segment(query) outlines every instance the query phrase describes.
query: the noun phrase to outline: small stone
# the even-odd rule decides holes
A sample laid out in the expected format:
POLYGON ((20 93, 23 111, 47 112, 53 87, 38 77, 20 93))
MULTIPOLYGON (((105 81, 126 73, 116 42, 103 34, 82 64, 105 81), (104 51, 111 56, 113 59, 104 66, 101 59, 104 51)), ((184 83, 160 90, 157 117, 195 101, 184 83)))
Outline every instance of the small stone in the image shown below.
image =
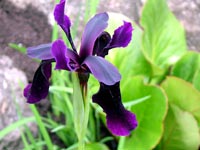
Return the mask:
MULTIPOLYGON (((13 64, 12 60, 7 56, 3 55, 4 56, 0 56, 0 108, 0 131, 11 124, 19 120, 20 116, 17 114, 21 113, 23 117, 27 117, 32 116, 32 114, 27 103, 26 102, 25 98, 23 96, 23 91, 22 87, 27 84, 27 79, 24 73, 20 70, 14 67, 13 64)), ((13 149, 22 149, 23 145, 21 139, 21 134, 20 134, 23 130, 23 128, 17 128, 17 129, 5 136, 0 142, 0 149, 4 149, 8 146, 11 149, 13 146, 13 149)), ((30 130, 35 132, 37 131, 36 127, 37 126, 32 123, 27 125, 30 130)))

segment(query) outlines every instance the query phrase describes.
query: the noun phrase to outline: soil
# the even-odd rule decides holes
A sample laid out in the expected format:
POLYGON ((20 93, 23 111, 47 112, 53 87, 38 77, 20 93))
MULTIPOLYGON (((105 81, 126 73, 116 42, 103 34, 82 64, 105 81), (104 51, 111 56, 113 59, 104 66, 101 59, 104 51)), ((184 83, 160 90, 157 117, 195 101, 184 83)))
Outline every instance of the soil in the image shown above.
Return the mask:
POLYGON ((30 5, 24 9, 17 8, 17 7, 7 0, 0 0, 0 51, 0 55, 6 55, 10 57, 13 61, 16 67, 24 71, 27 75, 29 81, 32 80, 33 76, 34 73, 38 65, 38 64, 27 56, 23 54, 22 54, 8 46, 9 43, 17 43, 17 44, 21 43, 26 47, 37 45, 42 43, 46 43, 50 42, 51 38, 51 27, 48 23, 47 18, 43 13, 38 11, 37 9, 30 5))
MULTIPOLYGON (((28 0, 0 0, 0 55, 6 55, 10 56, 14 63, 16 67, 20 69, 26 73, 29 81, 31 81, 33 77, 34 72, 38 65, 35 61, 31 59, 27 56, 18 52, 19 51, 14 50, 7 45, 10 43, 20 43, 26 47, 33 46, 44 43, 49 43, 51 40, 51 32, 52 26, 48 22, 47 14, 50 8, 45 8, 53 5, 51 0, 47 1, 45 6, 42 6, 44 10, 40 12, 38 8, 34 7, 33 2, 30 1, 30 5, 28 0), (22 1, 27 3, 26 7, 14 6, 18 3, 23 4, 22 1), (9 2, 12 1, 13 3, 9 2)), ((200 29, 198 20, 198 12, 200 4, 194 3, 195 8, 189 5, 189 2, 182 6, 178 7, 177 6, 174 0, 170 0, 169 5, 172 10, 183 24, 186 29, 186 33, 188 42, 188 49, 199 50, 199 38, 198 34, 200 29), (183 16, 182 10, 188 10, 183 16), (195 21, 194 24, 189 24, 193 21, 195 21), (188 18, 192 18, 192 21, 188 19, 188 18), (185 6, 189 7, 186 9, 185 6)), ((143 0, 137 0, 133 1, 125 0, 121 0, 105 2, 105 0, 101 0, 98 8, 98 12, 107 11, 112 11, 125 14, 133 20, 135 20, 138 24, 141 10, 143 4, 143 0), (121 5, 119 4, 130 3, 129 5, 121 5)), ((72 19, 77 18, 73 15, 78 13, 79 9, 78 2, 76 1, 68 1, 69 4, 67 8, 72 19)), ((84 1, 82 0, 79 2, 84 5, 84 1)), ((45 1, 41 5, 45 4, 45 1)))

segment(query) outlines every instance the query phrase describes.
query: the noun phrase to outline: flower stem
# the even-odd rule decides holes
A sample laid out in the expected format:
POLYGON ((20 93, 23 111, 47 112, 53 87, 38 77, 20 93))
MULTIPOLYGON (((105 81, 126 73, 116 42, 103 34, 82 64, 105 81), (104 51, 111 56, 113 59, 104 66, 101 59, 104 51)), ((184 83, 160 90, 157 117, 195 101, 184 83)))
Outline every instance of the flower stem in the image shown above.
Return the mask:
POLYGON ((74 121, 75 129, 78 139, 78 150, 84 150, 85 148, 85 144, 84 140, 86 135, 88 122, 89 118, 89 111, 90 107, 89 103, 90 103, 88 98, 87 95, 87 82, 83 83, 85 84, 80 84, 79 78, 77 73, 74 73, 73 79, 74 89, 73 87, 74 91, 73 93, 74 95, 73 99, 74 115, 74 121))

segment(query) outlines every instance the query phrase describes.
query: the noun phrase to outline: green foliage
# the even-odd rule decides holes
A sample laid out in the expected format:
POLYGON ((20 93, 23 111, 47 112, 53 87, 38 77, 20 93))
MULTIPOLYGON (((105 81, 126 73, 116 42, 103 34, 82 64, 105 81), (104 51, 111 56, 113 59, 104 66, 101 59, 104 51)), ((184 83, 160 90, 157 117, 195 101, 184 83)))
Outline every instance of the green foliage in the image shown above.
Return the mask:
MULTIPOLYGON (((123 101, 126 103, 128 101, 134 102, 134 100, 146 96, 151 96, 148 100, 132 106, 131 110, 136 114, 139 124, 135 131, 133 131, 130 137, 120 138, 118 150, 131 149, 142 149, 146 150, 155 148, 156 150, 171 149, 187 149, 196 150, 200 146, 199 133, 199 114, 200 109, 199 104, 200 97, 199 93, 200 81, 200 62, 199 53, 187 51, 186 45, 186 41, 183 28, 168 8, 165 0, 148 0, 143 9, 141 20, 142 30, 133 23, 134 28, 132 42, 125 51, 120 49, 110 52, 108 59, 111 61, 118 67, 122 75, 121 88, 123 101), (175 76, 179 78, 169 77, 165 80, 166 76, 175 76), (144 76, 142 77, 136 77, 136 75, 144 76)), ((110 22, 115 25, 120 24, 117 20, 119 15, 117 13, 110 22)))
POLYGON ((179 78, 173 77, 168 77, 161 85, 165 91, 169 99, 170 104, 174 104, 181 108, 182 110, 190 112, 197 120, 200 125, 200 92, 193 87, 192 84, 189 83, 179 78))
MULTIPOLYGON (((110 51, 108 56, 105 56, 116 66, 117 66, 123 78, 126 78, 127 76, 136 75, 140 75, 140 74, 144 75, 149 76, 152 74, 152 70, 153 68, 150 62, 146 59, 141 51, 142 31, 136 24, 133 24, 134 29, 132 38, 132 42, 130 43, 126 49, 114 49, 110 51)), ((113 33, 114 29, 115 29, 123 24, 123 20, 130 21, 130 19, 123 15, 116 13, 109 13, 109 24, 107 30, 109 33, 113 33)))
POLYGON ((199 53, 195 52, 187 52, 174 66, 171 74, 178 77, 183 79, 193 84, 196 88, 200 90, 200 61, 200 57, 199 53))
POLYGON ((171 104, 165 121, 165 130, 161 144, 161 150, 186 150, 197 150, 199 146, 200 142, 199 128, 197 122, 192 114, 186 111, 182 110, 177 106, 173 104, 171 104))
POLYGON ((30 117, 28 118, 24 118, 11 124, 5 128, 0 131, 0 139, 1 139, 7 135, 9 133, 17 129, 18 128, 19 128, 24 125, 30 122, 34 122, 35 120, 35 118, 34 117, 30 117))
MULTIPOLYGON (((158 150, 197 150, 200 145, 200 135, 199 131, 200 123, 200 56, 198 52, 187 51, 186 40, 184 30, 168 7, 166 0, 148 0, 144 6, 140 20, 142 28, 125 16, 117 13, 109 13, 109 23, 107 31, 112 34, 116 28, 122 25, 124 20, 132 22, 134 29, 131 44, 125 49, 113 49, 106 58, 114 64, 119 70, 122 75, 122 79, 120 83, 122 98, 125 107, 135 113, 139 124, 137 128, 131 132, 131 136, 117 138, 101 129, 105 124, 105 115, 102 110, 96 105, 92 104, 91 110, 89 116, 84 115, 85 100, 90 100, 91 96, 98 90, 99 86, 98 82, 94 80, 91 74, 88 87, 89 91, 89 98, 85 99, 81 93, 81 89, 76 76, 64 71, 53 72, 51 80, 50 94, 49 97, 53 111, 45 117, 41 117, 35 107, 31 106, 35 117, 24 118, 0 131, 0 139, 13 130, 29 122, 36 121, 40 130, 38 137, 34 139, 29 130, 22 132, 22 138, 25 149, 41 149, 46 146, 50 149, 63 149, 57 146, 51 138, 50 133, 56 135, 64 144, 67 150, 76 150, 78 146, 77 140, 81 138, 87 143, 85 150, 96 149, 106 150, 110 149, 104 143, 110 141, 115 141, 119 150, 149 150, 153 149, 158 150), (81 131, 86 125, 87 117, 89 117, 89 120, 87 131, 81 131), (81 136, 81 132, 85 132, 87 137, 77 137, 76 133, 81 136), (57 122, 54 117, 61 119, 57 122), (74 105, 79 109, 74 109, 74 105)), ((86 12, 84 16, 84 20, 88 20, 96 11, 99 0, 87 0, 86 6, 86 12)), ((80 15, 79 13, 72 32, 75 39, 77 28, 80 24, 80 15)), ((52 34, 52 40, 58 39, 58 28, 55 24, 52 34)), ((11 47, 24 53, 24 49, 15 44, 10 44, 11 47)))
POLYGON ((22 53, 23 54, 27 53, 26 52, 26 47, 22 46, 21 44, 9 43, 9 47, 14 49, 22 53))
POLYGON ((122 97, 125 102, 129 101, 133 101, 136 99, 149 95, 149 98, 143 102, 140 103, 136 105, 132 106, 131 110, 135 113, 137 117, 138 123, 139 124, 135 131, 132 132, 131 136, 126 138, 124 142, 124 147, 120 149, 126 150, 130 150, 133 146, 136 149, 144 149, 146 150, 154 148, 158 143, 162 135, 163 131, 163 124, 167 111, 167 99, 161 88, 157 87, 153 85, 146 85, 142 82, 142 78, 140 77, 133 77, 135 78, 130 78, 125 81, 127 82, 122 83, 122 97), (128 89, 125 87, 129 87, 130 90, 126 90, 128 89))
POLYGON ((34 115, 36 120, 41 133, 43 137, 47 147, 49 150, 53 150, 53 144, 51 140, 50 136, 46 128, 45 127, 44 122, 43 124, 42 118, 39 113, 37 109, 34 105, 30 105, 30 107, 34 115))
POLYGON ((146 58, 155 65, 165 69, 178 60, 182 54, 183 55, 186 51, 186 41, 183 27, 179 23, 174 16, 170 11, 167 5, 166 0, 148 0, 144 7, 141 18, 141 24, 144 30, 144 32, 142 42, 142 50, 144 53, 146 58))
POLYGON ((99 150, 109 150, 109 149, 105 144, 97 143, 90 143, 86 145, 86 150, 96 150, 94 149, 99 150))

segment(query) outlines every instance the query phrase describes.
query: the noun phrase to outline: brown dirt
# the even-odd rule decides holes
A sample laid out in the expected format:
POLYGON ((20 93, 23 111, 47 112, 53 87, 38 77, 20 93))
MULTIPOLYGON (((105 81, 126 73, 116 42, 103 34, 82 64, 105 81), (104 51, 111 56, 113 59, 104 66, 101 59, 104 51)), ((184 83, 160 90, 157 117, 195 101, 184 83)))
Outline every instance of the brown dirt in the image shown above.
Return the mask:
POLYGON ((38 64, 31 59, 15 50, 9 48, 8 44, 11 43, 18 43, 16 44, 22 43, 25 47, 37 45, 43 43, 44 43, 50 42, 51 36, 51 27, 47 22, 47 18, 43 13, 38 11, 37 9, 30 5, 24 9, 20 9, 14 6, 13 4, 6 0, 0 0, 0 51, 0 55, 6 55, 10 56, 13 61, 15 65, 15 67, 19 68, 25 72, 27 74, 28 80, 32 80, 33 75, 36 68, 37 68, 38 64))

